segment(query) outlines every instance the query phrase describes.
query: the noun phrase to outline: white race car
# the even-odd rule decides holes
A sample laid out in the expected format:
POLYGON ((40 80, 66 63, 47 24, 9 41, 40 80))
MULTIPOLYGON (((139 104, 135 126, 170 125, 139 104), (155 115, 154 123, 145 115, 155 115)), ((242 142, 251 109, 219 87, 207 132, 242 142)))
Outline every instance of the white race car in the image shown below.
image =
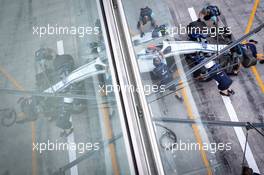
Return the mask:
MULTIPOLYGON (((163 43, 155 46, 160 49, 160 51, 164 56, 166 58, 173 56, 175 56, 185 54, 189 54, 198 52, 211 53, 216 53, 216 52, 221 50, 227 46, 228 45, 223 45, 209 44, 191 41, 163 41, 163 43)), ((138 62, 139 68, 141 73, 151 72, 154 68, 153 61, 153 56, 155 56, 151 53, 150 52, 149 54, 147 49, 143 49, 137 53, 138 58, 138 62)))

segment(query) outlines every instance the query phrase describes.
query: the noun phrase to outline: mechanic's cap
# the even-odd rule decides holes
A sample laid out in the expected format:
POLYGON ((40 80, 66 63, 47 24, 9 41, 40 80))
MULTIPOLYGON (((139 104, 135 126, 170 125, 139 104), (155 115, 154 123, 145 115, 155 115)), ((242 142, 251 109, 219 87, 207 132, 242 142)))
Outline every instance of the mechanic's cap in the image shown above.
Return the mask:
POLYGON ((154 57, 153 60, 153 65, 155 66, 159 66, 161 63, 161 61, 159 57, 154 57))
POLYGON ((257 44, 258 42, 258 41, 251 39, 250 38, 249 42, 252 42, 257 44))

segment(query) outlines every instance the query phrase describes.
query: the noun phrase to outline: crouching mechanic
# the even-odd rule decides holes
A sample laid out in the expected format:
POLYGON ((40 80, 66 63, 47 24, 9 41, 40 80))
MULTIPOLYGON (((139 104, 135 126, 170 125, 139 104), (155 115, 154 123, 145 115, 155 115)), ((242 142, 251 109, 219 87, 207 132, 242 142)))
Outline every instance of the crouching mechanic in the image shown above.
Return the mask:
POLYGON ((154 19, 154 12, 153 14, 152 9, 147 6, 145 8, 141 8, 140 11, 140 15, 139 20, 137 26, 137 27, 140 31, 140 36, 143 37, 145 35, 143 31, 143 26, 149 21, 151 22, 151 26, 154 28, 157 27, 156 23, 154 19))
MULTIPOLYGON (((229 87, 231 86, 233 81, 230 78, 221 67, 220 64, 213 62, 215 61, 211 61, 204 65, 210 78, 214 79, 217 83, 218 85, 219 93, 223 96, 228 96, 233 95, 236 93, 229 87)), ((206 58, 202 55, 200 54, 194 57, 193 56, 194 61, 199 64, 200 63, 206 58)))
MULTIPOLYGON (((153 71, 152 71, 154 75, 158 80, 158 85, 159 87, 167 85, 169 83, 174 80, 173 76, 172 71, 170 71, 166 63, 166 60, 161 56, 157 56, 153 58, 153 64, 155 67, 153 71)), ((182 101, 182 98, 180 94, 176 89, 176 87, 175 85, 171 87, 170 86, 169 90, 174 91, 175 91, 175 96, 178 100, 182 101)))

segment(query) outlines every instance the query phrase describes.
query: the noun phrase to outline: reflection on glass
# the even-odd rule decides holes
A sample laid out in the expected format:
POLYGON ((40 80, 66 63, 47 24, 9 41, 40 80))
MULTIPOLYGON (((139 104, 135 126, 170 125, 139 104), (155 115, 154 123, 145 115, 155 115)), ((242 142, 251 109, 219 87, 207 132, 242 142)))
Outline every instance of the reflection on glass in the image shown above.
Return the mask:
MULTIPOLYGON (((150 1, 124 0, 123 4, 131 38, 139 69, 142 83, 144 87, 152 87, 150 92, 144 89, 152 119, 157 141, 160 148, 160 154, 162 158, 165 174, 239 174, 241 169, 240 163, 243 157, 244 142, 240 140, 245 139, 242 128, 235 130, 236 136, 230 133, 232 129, 226 126, 236 126, 237 123, 225 123, 230 120, 234 122, 238 121, 237 113, 241 115, 249 114, 247 110, 240 111, 240 108, 249 108, 239 103, 236 112, 231 102, 237 105, 236 97, 232 98, 235 93, 231 86, 234 81, 228 74, 237 75, 240 60, 245 60, 240 48, 244 44, 238 44, 220 57, 211 59, 220 51, 227 47, 231 42, 236 43, 235 36, 237 31, 230 32, 232 23, 228 24, 224 16, 232 18, 235 12, 220 15, 222 1, 215 4, 205 4, 199 1, 150 1), (237 160, 225 157, 228 153, 237 155, 237 160), (207 120, 224 120, 224 122, 209 123, 204 124, 207 120), (235 141, 230 138, 222 137, 229 134, 239 139, 235 141), (218 149, 215 152, 213 147, 221 145, 225 150, 218 149), (202 149, 188 150, 191 145, 195 148, 201 145, 202 149), (218 128, 210 125, 222 126, 222 132, 218 128), (202 30, 210 30, 205 35, 202 30), (185 148, 177 148, 180 144, 185 148), (213 146, 207 150, 208 145, 213 146), (225 99, 228 95, 231 99, 225 99), (231 165, 232 161, 236 162, 231 165)), ((250 166, 256 172, 260 172, 254 162, 250 166)), ((245 89, 243 85, 238 88, 239 93, 245 89)), ((251 105, 252 101, 247 98, 247 103, 251 105)), ((258 119, 253 117, 249 119, 254 120, 258 123, 258 119)), ((245 121, 241 128, 247 125, 245 121)), ((242 118, 241 121, 250 120, 242 118)), ((252 113, 258 115, 256 111, 252 113)), ((255 140, 253 144, 259 142, 255 140)))
POLYGON ((48 1, 39 3, 34 1, 7 2, 1 5, 0 14, 4 17, 0 21, 0 40, 5 44, 0 46, 1 53, 0 80, 1 95, 0 112, 1 120, 0 133, 0 142, 1 146, 0 157, 4 159, 0 163, 0 174, 44 174, 130 174, 120 121, 117 106, 117 99, 114 92, 105 94, 105 85, 112 85, 112 77, 109 64, 101 26, 95 0, 84 0, 82 1, 67 2, 62 1, 54 2, 48 1))

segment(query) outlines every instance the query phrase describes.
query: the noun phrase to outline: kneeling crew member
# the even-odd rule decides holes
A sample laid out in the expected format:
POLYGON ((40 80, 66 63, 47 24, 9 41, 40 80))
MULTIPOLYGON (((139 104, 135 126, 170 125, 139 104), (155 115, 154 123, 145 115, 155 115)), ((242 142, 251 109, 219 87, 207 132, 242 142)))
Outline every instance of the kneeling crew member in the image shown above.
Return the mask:
MULTIPOLYGON (((218 86, 219 92, 221 95, 226 96, 234 95, 236 93, 229 87, 231 86, 233 81, 229 77, 225 72, 224 70, 221 70, 221 68, 220 64, 215 63, 214 61, 210 61, 209 63, 205 64, 205 66, 204 66, 207 70, 207 74, 213 79, 217 82, 218 86)), ((205 57, 200 55, 195 57, 194 56, 194 60, 199 62, 200 64, 205 57)))
POLYGON ((140 36, 143 37, 145 35, 143 31, 143 27, 149 20, 151 23, 151 25, 154 29, 157 26, 155 21, 154 18, 154 12, 153 14, 152 9, 147 6, 145 8, 141 8, 140 11, 140 15, 139 20, 137 26, 137 27, 140 31, 140 36))

